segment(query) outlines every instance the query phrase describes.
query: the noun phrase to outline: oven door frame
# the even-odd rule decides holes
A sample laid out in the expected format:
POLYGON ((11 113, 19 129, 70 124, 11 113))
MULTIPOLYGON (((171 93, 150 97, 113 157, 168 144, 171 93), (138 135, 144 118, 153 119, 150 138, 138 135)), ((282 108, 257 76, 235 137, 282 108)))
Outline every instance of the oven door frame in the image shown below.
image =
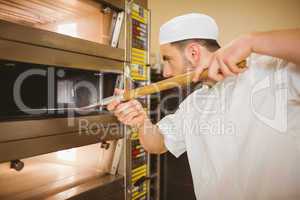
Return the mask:
MULTIPOLYGON (((0 20, 0 59, 53 66, 96 71, 103 72, 110 72, 122 74, 125 61, 125 49, 115 48, 100 44, 47 31, 32 28, 0 20)), ((99 115, 93 116, 76 117, 72 118, 74 124, 70 128, 68 118, 57 118, 34 120, 23 120, 4 122, 0 122, 0 162, 4 162, 12 160, 25 158, 38 155, 57 151, 96 143, 109 140, 116 140, 123 137, 123 133, 122 128, 114 128, 108 132, 104 127, 108 127, 113 124, 122 127, 115 117, 108 113, 99 115), (98 131, 92 130, 82 131, 79 126, 80 120, 84 120, 89 124, 93 124, 92 129, 99 129, 98 131)))

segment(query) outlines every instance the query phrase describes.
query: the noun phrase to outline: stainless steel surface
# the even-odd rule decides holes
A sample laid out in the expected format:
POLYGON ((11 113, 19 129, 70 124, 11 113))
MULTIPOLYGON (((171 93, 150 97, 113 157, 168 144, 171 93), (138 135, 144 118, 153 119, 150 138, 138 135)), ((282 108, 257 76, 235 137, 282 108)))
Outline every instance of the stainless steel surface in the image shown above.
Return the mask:
POLYGON ((0 39, 5 40, 23 43, 33 45, 40 47, 48 47, 53 49, 57 49, 69 52, 81 54, 103 58, 110 59, 117 61, 124 61, 124 49, 117 48, 113 48, 107 45, 97 43, 81 39, 68 36, 53 32, 38 29, 20 25, 0 20, 0 39), (28 37, 29 34, 32 37, 28 37))
POLYGON ((123 101, 123 95, 115 95, 117 96, 113 96, 105 98, 101 100, 100 105, 103 106, 107 105, 114 101, 123 101))
MULTIPOLYGON (((110 174, 115 175, 117 174, 118 167, 120 163, 121 157, 123 152, 124 144, 124 139, 119 139, 117 142, 114 154, 112 165, 110 170, 110 174)), ((123 164, 122 162, 121 164, 123 164)))
MULTIPOLYGON (((131 47, 132 43, 131 39, 131 32, 132 28, 130 12, 130 8, 131 4, 130 5, 129 1, 125 1, 125 32, 125 37, 124 41, 125 45, 125 60, 129 62, 124 65, 124 89, 125 91, 131 89, 131 82, 129 78, 130 76, 130 70, 131 52, 131 47)), ((124 124, 124 146, 123 155, 124 175, 125 173, 124 180, 125 192, 124 199, 126 200, 130 200, 131 198, 130 188, 131 184, 131 160, 130 162, 131 156, 131 147, 130 134, 131 130, 126 126, 124 124)))
POLYGON ((120 34, 121 34, 121 30, 124 19, 124 14, 126 13, 122 12, 119 12, 116 16, 116 22, 114 23, 114 27, 112 35, 111 46, 115 48, 116 48, 119 42, 120 34))
POLYGON ((122 101, 124 100, 123 95, 114 95, 116 96, 111 96, 103 99, 99 101, 101 102, 100 103, 96 103, 91 105, 80 108, 78 108, 79 112, 81 109, 81 111, 88 110, 100 107, 105 106, 113 102, 114 101, 122 101))
MULTIPOLYGON (((69 149, 97 143, 109 140, 118 140, 124 136, 120 124, 115 117, 106 112, 101 112, 97 115, 93 114, 80 116, 59 116, 59 118, 49 118, 46 116, 36 119, 30 119, 20 118, 14 121, 0 121, 0 163, 16 159, 24 159, 30 157, 57 151, 69 149)), ((0 59, 47 65, 55 67, 77 68, 83 70, 88 70, 121 74, 123 70, 125 50, 70 37, 50 32, 27 27, 6 22, 0 20, 0 59)), ((45 180, 46 184, 42 184, 42 188, 27 188, 32 183, 41 183, 41 178, 32 179, 32 177, 38 177, 42 173, 49 174, 50 179, 54 177, 51 173, 61 178, 65 171, 60 170, 56 171, 52 168, 48 170, 42 167, 33 170, 31 175, 27 176, 25 180, 19 180, 20 176, 13 177, 12 181, 8 182, 2 181, 3 185, 2 189, 14 189, 23 185, 26 189, 20 194, 12 193, 23 199, 45 199, 46 196, 50 199, 94 199, 98 198, 105 199, 122 199, 124 196, 123 177, 107 175, 97 174, 82 180, 80 176, 86 176, 88 172, 81 173, 77 183, 75 174, 63 180, 48 187, 47 180, 45 180), (68 183, 68 187, 64 186, 68 183), (11 187, 6 184, 11 184, 11 187)), ((106 105, 114 99, 118 99, 122 100, 122 96, 104 98, 100 105, 106 105)), ((82 108, 45 109, 48 110, 64 110, 80 112, 82 108)), ((63 4, 54 5, 50 0, 37 1, 29 1, 32 2, 46 2, 59 9, 63 4)), ((113 0, 108 2, 119 7, 124 7, 118 3, 125 1, 113 0)), ((18 0, 6 1, 0 0, 3 3, 9 3, 13 2, 18 5, 18 0)), ((95 154, 91 154, 85 159, 96 159, 95 154)), ((103 86, 103 80, 101 81, 99 89, 103 86)), ((85 163, 84 168, 90 169, 85 163)), ((59 0, 59 2, 67 2, 64 0, 59 0)), ((94 28, 99 31, 99 26, 94 28)), ((77 170, 79 166, 73 166, 77 170)), ((71 169, 66 172, 72 173, 71 169)), ((100 92, 99 99, 102 99, 100 92)), ((6 172, 2 176, 7 176, 6 172)), ((52 18, 48 14, 47 17, 52 18)))
POLYGON ((57 49, 28 44, 21 42, 17 42, 4 39, 0 39, 0 59, 16 61, 21 62, 25 62, 37 64, 42 64, 46 65, 63 67, 74 68, 78 69, 91 70, 105 72, 110 72, 121 73, 122 71, 123 62, 94 56, 57 49))
MULTIPOLYGON (((147 61, 147 65, 150 67, 147 67, 147 78, 148 76, 147 84, 151 84, 151 71, 150 58, 151 40, 151 12, 148 10, 147 9, 148 15, 148 21, 147 25, 148 29, 147 35, 148 33, 148 44, 147 61)), ((148 161, 147 170, 147 176, 150 177, 152 176, 151 171, 151 154, 148 153, 147 156, 147 163, 148 161)), ((147 187, 147 199, 150 200, 152 195, 151 191, 150 187, 151 189, 150 183, 151 185, 151 178, 148 182, 147 187)), ((147 100, 148 106, 147 104, 148 112, 149 110, 148 116, 150 116, 151 108, 151 96, 149 95, 147 96, 147 100)), ((152 188, 156 188, 157 189, 155 190, 159 190, 157 183, 156 182, 156 187, 155 186, 152 188)), ((158 180, 157 178, 156 180, 158 180)))
POLYGON ((107 114, 105 115, 93 116, 77 117, 72 119, 64 118, 19 121, 3 122, 0 123, 0 128, 1 132, 0 137, 0 162, 29 157, 75 147, 92 144, 103 141, 110 140, 116 140, 122 138, 123 134, 120 130, 120 125, 114 116, 107 114), (73 126, 69 124, 73 122, 73 126))

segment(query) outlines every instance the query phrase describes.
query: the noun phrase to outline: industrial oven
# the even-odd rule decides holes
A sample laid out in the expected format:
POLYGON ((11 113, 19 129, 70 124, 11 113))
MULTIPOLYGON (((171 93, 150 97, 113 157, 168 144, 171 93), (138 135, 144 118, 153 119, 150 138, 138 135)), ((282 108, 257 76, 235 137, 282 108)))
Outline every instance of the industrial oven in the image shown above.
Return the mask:
MULTIPOLYGON (((0 199, 154 199, 158 199, 159 177, 157 163, 150 164, 150 155, 143 150, 138 140, 137 133, 119 123, 115 117, 104 108, 81 110, 79 108, 100 102, 103 98, 113 95, 115 87, 131 88, 135 85, 144 85, 149 83, 149 30, 150 18, 146 0, 129 1, 119 0, 10 0, 0 2, 0 88, 1 92, 0 109, 0 199)), ((147 110, 149 107, 149 98, 141 98, 147 110)))

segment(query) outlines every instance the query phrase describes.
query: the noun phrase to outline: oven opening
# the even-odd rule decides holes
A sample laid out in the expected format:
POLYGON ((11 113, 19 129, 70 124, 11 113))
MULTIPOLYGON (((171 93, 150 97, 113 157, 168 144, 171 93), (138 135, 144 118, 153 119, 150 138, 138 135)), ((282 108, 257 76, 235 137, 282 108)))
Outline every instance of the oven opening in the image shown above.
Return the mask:
POLYGON ((112 164, 116 143, 115 141, 109 141, 110 146, 109 149, 102 149, 99 143, 50 153, 27 158, 22 160, 25 166, 20 172, 10 168, 9 163, 1 163, 0 168, 1 172, 0 177, 0 199, 45 199, 53 196, 65 194, 63 192, 72 190, 74 196, 80 192, 75 190, 86 183, 102 182, 109 184, 108 178, 112 178, 109 174, 112 164), (28 180, 29 177, 35 177, 29 181, 28 180))
POLYGON ((12 120, 29 118, 58 117, 67 117, 71 112, 72 116, 85 115, 92 115, 106 113, 108 112, 101 108, 96 108, 87 112, 77 112, 75 109, 97 103, 103 98, 113 95, 113 93, 118 74, 114 73, 105 73, 93 71, 73 69, 26 63, 6 61, 2 60, 0 63, 0 81, 1 79, 0 90, 2 93, 0 102, 0 120, 12 120))
POLYGON ((11 22, 39 29, 57 33, 98 43, 102 44, 109 45, 112 37, 112 23, 113 17, 117 12, 113 10, 105 11, 105 6, 98 1, 92 0, 61 0, 57 3, 50 1, 39 1, 17 0, 17 6, 10 2, 6 3, 0 3, 1 14, 0 19, 11 22))

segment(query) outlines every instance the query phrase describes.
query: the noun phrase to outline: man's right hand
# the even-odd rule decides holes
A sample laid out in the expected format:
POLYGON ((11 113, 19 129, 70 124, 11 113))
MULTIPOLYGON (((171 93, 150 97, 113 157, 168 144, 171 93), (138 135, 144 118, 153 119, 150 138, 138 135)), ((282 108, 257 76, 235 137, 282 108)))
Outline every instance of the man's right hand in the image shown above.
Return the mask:
MULTIPOLYGON (((107 106, 108 110, 114 113, 114 114, 118 119, 118 120, 126 125, 130 125, 129 126, 138 128, 142 126, 148 118, 147 114, 140 102, 136 100, 131 100, 126 102, 114 101, 107 106)), ((115 91, 116 94, 120 94, 123 93, 123 90, 117 89, 115 91)))
MULTIPOLYGON (((114 113, 115 116, 123 123, 132 127, 139 128, 139 138, 142 145, 148 153, 155 153, 159 154, 168 151, 164 144, 164 140, 163 136, 160 132, 159 128, 155 125, 153 125, 146 112, 140 102, 136 100, 130 100, 132 101, 125 102, 115 101, 109 104, 107 107, 108 110, 114 113)), ((114 94, 122 94, 124 90, 116 89, 114 94)))

